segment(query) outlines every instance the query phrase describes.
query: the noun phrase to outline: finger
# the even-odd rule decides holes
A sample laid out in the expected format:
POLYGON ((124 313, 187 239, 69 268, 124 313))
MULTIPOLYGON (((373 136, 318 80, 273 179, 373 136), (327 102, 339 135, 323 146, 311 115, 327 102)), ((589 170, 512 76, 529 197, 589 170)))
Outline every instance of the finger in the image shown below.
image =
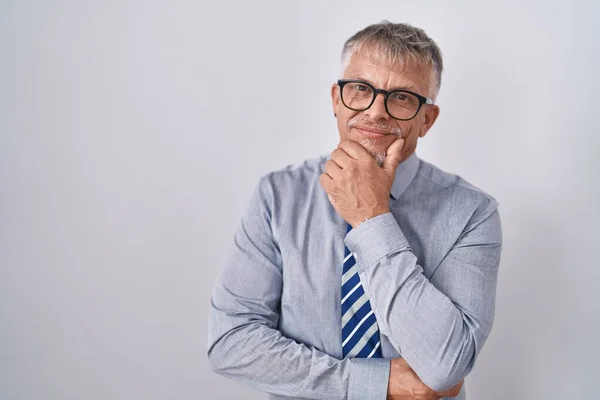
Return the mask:
POLYGON ((342 149, 340 148, 336 148, 331 154, 331 160, 332 160, 343 169, 343 168, 347 168, 349 165, 354 159, 349 155, 342 149))
POLYGON ((335 179, 335 178, 339 176, 342 170, 342 169, 336 162, 332 160, 328 160, 325 164, 325 171, 330 177, 335 179))
POLYGON ((333 181, 333 179, 326 173, 320 174, 319 181, 323 189, 327 192, 329 188, 333 181))
POLYGON ((404 143, 404 138, 398 138, 388 147, 387 152, 386 158, 382 167, 385 170, 391 175, 394 175, 396 169, 399 164, 401 159, 402 159, 402 155, 401 151, 403 147, 404 143))
POLYGON ((348 140, 342 140, 338 145, 338 147, 348 154, 350 157, 358 160, 365 159, 373 160, 372 156, 369 153, 365 148, 356 141, 348 140))

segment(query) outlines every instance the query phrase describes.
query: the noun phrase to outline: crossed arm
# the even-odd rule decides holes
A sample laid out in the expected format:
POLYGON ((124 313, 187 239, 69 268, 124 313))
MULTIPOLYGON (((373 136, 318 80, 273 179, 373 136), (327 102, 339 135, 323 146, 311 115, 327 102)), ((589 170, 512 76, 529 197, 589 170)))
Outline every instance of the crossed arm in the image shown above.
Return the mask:
MULTIPOLYGON (((360 225, 346 236, 346 244, 357 256, 361 280, 371 300, 381 331, 403 356, 405 361, 430 391, 444 391, 457 386, 470 371, 492 325, 497 271, 501 244, 499 218, 494 202, 472 219, 460 238, 429 280, 423 275, 423 271, 398 225, 390 213, 383 214, 360 225), (376 252, 371 245, 379 241, 376 252)), ((282 289, 281 256, 270 227, 270 212, 263 185, 259 184, 236 233, 234 249, 212 293, 208 357, 216 372, 260 390, 286 396, 311 399, 386 399, 389 394, 393 399, 394 389, 399 391, 399 376, 390 375, 390 359, 338 359, 283 336, 277 329, 279 314, 278 308, 282 289)), ((398 368, 398 359, 391 362, 398 368)))

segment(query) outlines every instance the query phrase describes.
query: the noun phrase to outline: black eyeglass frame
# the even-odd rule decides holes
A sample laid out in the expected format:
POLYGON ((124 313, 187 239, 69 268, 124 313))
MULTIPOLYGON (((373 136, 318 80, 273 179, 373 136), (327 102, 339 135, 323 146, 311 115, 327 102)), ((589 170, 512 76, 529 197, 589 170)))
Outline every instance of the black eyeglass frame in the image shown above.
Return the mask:
POLYGON ((419 112, 423 104, 431 105, 435 103, 433 100, 411 91, 401 89, 390 91, 382 89, 378 89, 369 83, 361 80, 345 80, 341 79, 336 82, 340 87, 340 97, 344 106, 349 109, 355 111, 364 111, 370 108, 374 102, 378 94, 384 94, 384 104, 386 111, 393 119, 407 121, 415 118, 419 112), (387 101, 390 95, 394 93, 407 93, 416 97, 419 101, 419 105, 415 113, 411 118, 406 119, 394 117, 388 110, 388 105, 387 101), (349 107, 345 102, 343 96, 343 87, 349 83, 359 83, 369 87, 372 89, 373 93, 372 99, 368 106, 360 109, 349 107))

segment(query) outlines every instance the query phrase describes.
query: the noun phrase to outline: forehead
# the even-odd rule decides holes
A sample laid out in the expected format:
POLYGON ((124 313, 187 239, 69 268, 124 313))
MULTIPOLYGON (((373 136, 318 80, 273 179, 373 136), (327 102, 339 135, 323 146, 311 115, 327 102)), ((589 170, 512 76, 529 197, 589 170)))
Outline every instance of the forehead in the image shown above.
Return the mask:
POLYGON ((398 88, 411 89, 425 95, 429 93, 431 84, 432 70, 431 66, 424 66, 412 60, 404 60, 393 64, 386 60, 374 57, 361 52, 356 52, 351 57, 343 74, 343 79, 360 79, 365 80, 377 87, 385 89, 394 89, 398 88))

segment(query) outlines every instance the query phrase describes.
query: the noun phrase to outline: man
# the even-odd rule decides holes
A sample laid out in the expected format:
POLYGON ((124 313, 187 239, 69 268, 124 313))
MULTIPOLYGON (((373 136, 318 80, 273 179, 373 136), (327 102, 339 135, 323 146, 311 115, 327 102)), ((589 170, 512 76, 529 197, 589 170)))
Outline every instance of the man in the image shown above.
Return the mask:
POLYGON ((417 158, 415 151, 418 139, 426 135, 440 113, 435 101, 441 83, 442 59, 438 46, 420 29, 407 25, 384 22, 367 27, 346 41, 342 56, 342 78, 331 88, 333 104, 341 142, 331 154, 268 174, 260 180, 236 234, 233 251, 219 278, 212 295, 208 355, 215 372, 272 394, 272 399, 437 399, 456 396, 464 400, 463 379, 471 370, 492 327, 497 276, 502 240, 496 200, 461 179, 417 158))

